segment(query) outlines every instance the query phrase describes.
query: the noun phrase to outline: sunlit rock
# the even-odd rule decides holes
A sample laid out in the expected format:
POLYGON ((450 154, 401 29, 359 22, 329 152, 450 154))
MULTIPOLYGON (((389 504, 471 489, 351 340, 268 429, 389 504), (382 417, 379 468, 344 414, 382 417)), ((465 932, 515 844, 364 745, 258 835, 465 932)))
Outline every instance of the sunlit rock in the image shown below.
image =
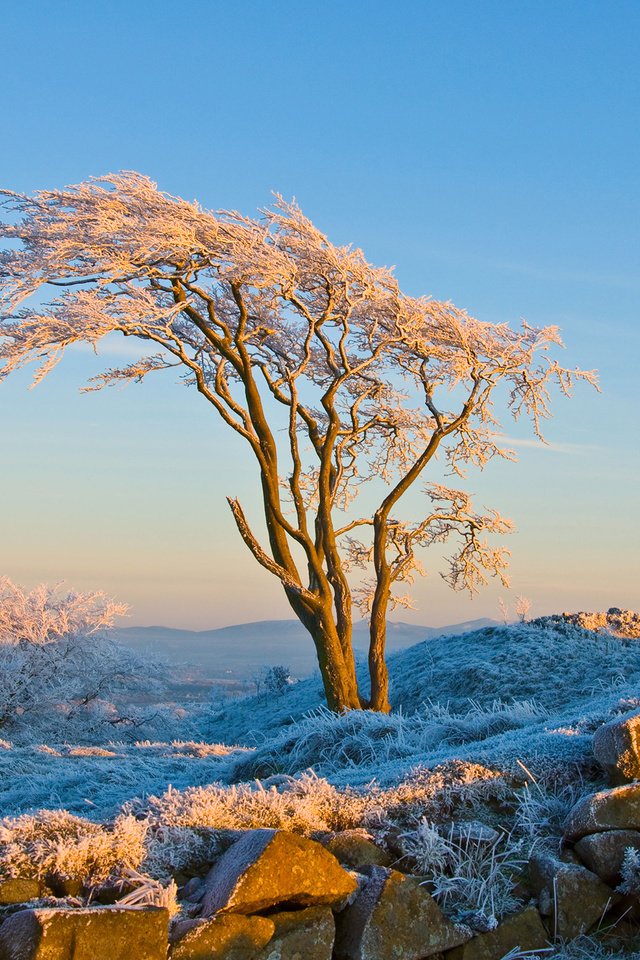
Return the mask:
POLYGON ((357 896, 349 906, 337 915, 335 955, 340 960, 388 960, 393 957, 411 960, 430 957, 460 944, 471 935, 466 928, 458 927, 446 918, 426 889, 413 879, 389 868, 374 866, 367 869, 357 896))
POLYGON ((205 889, 202 901, 202 916, 209 916, 218 912, 255 913, 280 904, 303 907, 315 905, 341 906, 356 889, 356 880, 340 866, 336 858, 318 843, 292 833, 267 829, 257 829, 249 831, 217 861, 205 879, 205 889))
POLYGON ((304 910, 272 914, 268 917, 275 924, 275 930, 272 938, 266 947, 256 956, 255 960, 331 960, 335 936, 335 923, 330 907, 311 907, 304 910))
POLYGON ((571 810, 565 822, 564 829, 565 840, 575 842, 586 835, 606 830, 623 829, 640 829, 640 783, 634 783, 591 794, 579 801, 571 810))
POLYGON ((166 960, 168 937, 168 911, 160 908, 135 909, 122 907, 96 907, 72 909, 37 909, 20 911, 7 919, 0 928, 0 960, 166 960))
POLYGON ((275 932, 275 924, 270 918, 257 916, 246 917, 239 915, 226 914, 208 919, 187 921, 178 925, 172 936, 171 960, 232 960, 254 960, 260 950, 268 944, 275 932))
POLYGON ((599 763, 604 767, 612 781, 617 784, 630 782, 640 779, 640 713, 633 713, 616 719, 599 727, 593 736, 593 752, 599 763))

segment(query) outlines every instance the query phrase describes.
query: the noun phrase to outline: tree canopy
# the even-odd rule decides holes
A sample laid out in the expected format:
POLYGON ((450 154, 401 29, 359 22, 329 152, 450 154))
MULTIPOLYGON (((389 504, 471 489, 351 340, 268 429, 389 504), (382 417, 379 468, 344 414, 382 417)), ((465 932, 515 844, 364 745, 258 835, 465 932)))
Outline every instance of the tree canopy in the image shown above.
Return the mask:
POLYGON ((474 592, 492 575, 505 579, 508 552, 486 537, 507 532, 511 524, 495 510, 477 511, 467 493, 428 478, 428 466, 439 453, 453 475, 463 476, 467 466, 482 468, 494 457, 515 458, 503 444, 493 404, 499 384, 510 416, 530 418, 537 436, 550 412, 550 389, 554 384, 567 396, 578 379, 595 383, 594 373, 562 367, 552 353, 561 343, 557 328, 480 322, 449 302, 403 294, 391 269, 370 266, 360 249, 334 245, 292 204, 281 199, 255 219, 224 211, 214 213, 158 190, 147 177, 123 172, 29 197, 4 190, 4 246, 0 255, 0 377, 36 359, 38 383, 61 358, 66 347, 81 340, 93 344, 114 331, 154 346, 134 361, 90 380, 87 390, 125 381, 140 381, 153 372, 174 368, 248 445, 257 461, 260 499, 266 526, 266 543, 259 540, 237 498, 227 498, 239 532, 254 558, 280 581, 291 606, 314 640, 329 707, 389 709, 387 673, 384 658, 386 619, 393 604, 409 602, 400 593, 420 569, 421 549, 450 540, 454 543, 444 576, 453 589, 474 592), (356 605, 370 617, 369 692, 358 688, 352 643, 352 622, 356 605), (424 515, 411 520, 402 519, 401 498, 419 481, 424 481, 424 515), (374 509, 358 514, 354 501, 366 482, 385 485, 374 509), (30 300, 42 287, 55 290, 44 307, 30 300))

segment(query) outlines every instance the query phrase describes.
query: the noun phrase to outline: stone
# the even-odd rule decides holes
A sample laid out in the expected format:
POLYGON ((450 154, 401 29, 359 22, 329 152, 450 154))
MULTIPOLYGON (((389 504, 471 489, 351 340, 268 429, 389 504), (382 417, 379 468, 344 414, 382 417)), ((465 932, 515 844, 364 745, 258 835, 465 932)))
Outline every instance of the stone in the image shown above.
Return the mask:
POLYGON ((336 858, 320 844, 301 836, 280 830, 257 829, 249 831, 217 861, 205 878, 202 902, 202 915, 206 917, 218 912, 247 914, 260 912, 277 905, 304 907, 319 905, 341 907, 358 887, 355 878, 341 867, 336 858))
POLYGON ((40 881, 33 879, 25 879, 16 878, 0 881, 0 904, 4 904, 22 903, 37 899, 44 894, 44 886, 40 881))
POLYGON ((596 759, 605 769, 613 783, 618 784, 631 782, 640 779, 640 713, 636 712, 615 719, 597 729, 593 738, 593 752, 596 759))
POLYGON ((260 950, 267 945, 273 936, 275 929, 275 924, 271 918, 256 916, 247 917, 239 915, 227 914, 208 919, 184 921, 180 924, 172 937, 171 960, 255 960, 260 950))
POLYGON ((378 846, 364 830, 345 830, 334 834, 322 841, 324 847, 332 853, 340 863, 351 868, 370 865, 390 866, 392 859, 389 854, 378 846))
POLYGON ((475 936, 465 944, 454 949, 446 954, 446 960, 499 960, 514 950, 531 952, 540 951, 541 957, 548 953, 548 936, 536 907, 530 906, 524 910, 507 918, 492 931, 475 936))
POLYGON ((181 900, 189 901, 195 903, 200 902, 204 893, 204 887, 202 879, 198 877, 192 877, 179 891, 179 896, 181 900))
POLYGON ((493 846, 499 841, 502 834, 493 828, 479 821, 459 821, 439 826, 438 831, 443 837, 460 846, 465 846, 470 844, 474 846, 493 846))
POLYGON ((275 926, 274 935, 266 947, 256 956, 256 960, 331 960, 335 936, 335 924, 332 911, 329 907, 312 907, 299 911, 285 912, 269 915, 275 926))
POLYGON ((430 957, 463 943, 471 935, 468 930, 455 925, 444 916, 433 898, 416 880, 389 868, 373 866, 367 868, 356 896, 352 902, 336 916, 336 940, 334 955, 341 960, 388 960, 394 958, 413 960, 430 957))
POLYGON ((600 920, 616 898, 612 890, 593 873, 582 866, 562 862, 551 856, 540 855, 530 859, 529 869, 532 887, 538 896, 539 912, 544 916, 549 916, 554 937, 569 940, 586 933, 594 924, 600 920))
POLYGON ((569 813, 564 826, 564 837, 566 841, 574 843, 586 835, 607 830, 622 829, 640 829, 640 783, 634 783, 597 792, 589 795, 578 802, 569 813))
POLYGON ((640 851, 640 831, 630 830, 613 830, 600 833, 589 834, 577 842, 574 849, 583 864, 609 886, 616 887, 621 881, 621 869, 625 852, 630 847, 640 851))
POLYGON ((161 908, 90 907, 73 909, 41 908, 20 911, 7 919, 0 928, 0 960, 166 960, 168 937, 168 910, 161 908))

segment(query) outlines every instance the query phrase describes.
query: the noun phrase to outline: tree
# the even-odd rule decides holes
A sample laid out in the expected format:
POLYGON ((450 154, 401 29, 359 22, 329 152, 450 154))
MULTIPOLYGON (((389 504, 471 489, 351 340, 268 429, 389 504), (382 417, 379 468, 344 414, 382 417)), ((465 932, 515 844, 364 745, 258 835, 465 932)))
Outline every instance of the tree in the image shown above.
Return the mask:
POLYGON ((8 577, 0 577, 0 725, 27 729, 35 736, 51 732, 59 719, 66 730, 72 720, 79 719, 81 727, 106 724, 119 730, 132 723, 137 724, 141 718, 126 717, 104 698, 117 694, 148 689, 158 671, 154 664, 137 656, 112 640, 106 635, 115 617, 126 612, 127 606, 113 602, 103 592, 79 593, 45 585, 28 592, 12 582, 8 577))
POLYGON ((158 349, 92 380, 86 389, 142 379, 151 373, 174 367, 248 445, 257 463, 267 542, 261 544, 237 499, 227 498, 240 535, 255 559, 281 582, 289 604, 313 638, 329 707, 389 710, 385 646, 386 619, 391 606, 409 602, 394 592, 421 570, 417 554, 425 546, 457 540, 444 577, 454 589, 475 591, 493 574, 504 581, 508 551, 489 545, 484 535, 507 533, 511 524, 494 510, 477 511, 466 493, 432 480, 424 487, 428 507, 420 520, 403 517, 401 502, 441 451, 452 473, 462 475, 469 464, 481 468, 494 456, 515 459, 502 443, 492 405, 497 387, 505 385, 505 403, 512 416, 528 415, 538 436, 549 409, 551 383, 567 395, 578 378, 594 383, 594 373, 565 369, 548 352, 561 343, 557 329, 480 322, 449 303, 403 295, 391 270, 370 266, 359 249, 335 246, 292 204, 280 199, 257 220, 227 212, 214 213, 161 192, 143 175, 124 173, 30 196, 4 191, 5 224, 0 235, 8 241, 0 262, 2 298, 1 377, 34 359, 42 361, 34 381, 39 382, 60 359, 66 347, 80 340, 93 344, 114 330, 158 349), (353 605, 368 611, 370 695, 358 690, 352 643, 353 605), (367 480, 378 499, 376 507, 359 516, 350 504, 367 480), (28 305, 29 298, 48 285, 60 291, 46 306, 28 305), (358 565, 370 569, 370 578, 353 585, 348 574, 358 565))

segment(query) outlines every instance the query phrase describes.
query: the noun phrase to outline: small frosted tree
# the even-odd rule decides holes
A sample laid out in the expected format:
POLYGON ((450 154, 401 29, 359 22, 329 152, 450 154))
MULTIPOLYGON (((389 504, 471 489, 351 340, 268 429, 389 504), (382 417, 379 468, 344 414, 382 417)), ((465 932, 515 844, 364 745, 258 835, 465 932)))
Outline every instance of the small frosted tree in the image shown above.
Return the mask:
POLYGON ((79 593, 44 584, 28 592, 5 577, 0 577, 0 725, 31 730, 35 736, 55 728, 54 718, 69 720, 79 717, 87 723, 105 722, 119 726, 128 722, 104 699, 120 693, 147 687, 156 672, 155 665, 142 659, 110 639, 107 634, 116 617, 126 612, 126 606, 111 600, 102 592, 79 593))
POLYGON ((480 322, 449 303, 403 295, 391 270, 372 267, 357 248, 334 246, 294 205, 280 200, 256 220, 228 212, 215 213, 161 192, 145 177, 128 172, 29 197, 4 191, 6 247, 0 259, 1 318, 0 377, 35 359, 41 361, 36 383, 52 369, 68 346, 81 340, 92 344, 116 331, 157 351, 94 379, 89 389, 140 379, 172 367, 248 445, 257 463, 259 496, 266 527, 266 543, 261 543, 237 498, 228 501, 240 534, 255 560, 280 581, 290 606, 313 638, 329 707, 389 710, 385 644, 387 614, 395 604, 409 603, 401 590, 421 569, 418 556, 424 547, 455 542, 444 577, 453 589, 474 592, 493 574, 504 581, 508 553, 486 537, 507 532, 511 524, 494 510, 477 511, 467 493, 431 480, 425 483, 424 516, 407 520, 400 501, 425 477, 438 452, 456 475, 471 465, 482 469, 493 456, 514 458, 502 444, 492 404, 498 386, 512 416, 528 415, 539 437, 542 420, 548 416, 551 383, 568 395, 576 378, 595 382, 591 373, 563 368, 548 352, 561 343, 556 329, 480 322), (369 615, 369 696, 358 689, 352 642, 353 611, 356 604, 369 615), (368 480, 379 503, 364 515, 356 513, 352 500, 368 480), (29 298, 47 286, 59 292, 46 306, 30 306, 29 298), (354 583, 349 573, 359 566, 369 570, 354 583))

